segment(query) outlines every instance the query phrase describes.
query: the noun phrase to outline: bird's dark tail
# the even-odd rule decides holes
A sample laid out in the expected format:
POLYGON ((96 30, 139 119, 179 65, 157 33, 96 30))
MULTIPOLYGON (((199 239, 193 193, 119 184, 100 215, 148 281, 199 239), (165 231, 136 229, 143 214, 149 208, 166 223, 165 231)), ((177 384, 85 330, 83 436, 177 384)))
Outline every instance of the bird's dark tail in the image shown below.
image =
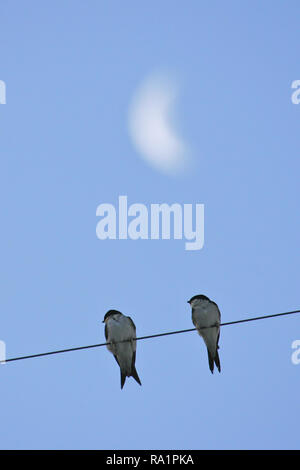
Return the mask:
POLYGON ((123 388, 125 383, 126 379, 127 376, 132 376, 139 384, 140 385, 142 385, 137 372, 135 366, 133 365, 130 375, 127 375, 127 374, 122 372, 122 370, 120 370, 121 378, 121 389, 123 388))
POLYGON ((214 370, 214 365, 215 363, 217 368, 221 373, 220 357, 219 359, 218 349, 217 348, 215 355, 215 357, 213 357, 209 351, 208 349, 208 355, 209 367, 212 374, 214 370))
POLYGON ((220 359, 219 357, 218 350, 216 350, 216 354, 214 360, 217 368, 220 374, 221 370, 220 359))
POLYGON ((126 374, 122 372, 121 368, 120 370, 121 376, 121 389, 122 389, 125 383, 126 378, 126 374))
POLYGON ((142 385, 137 372, 134 364, 132 367, 131 374, 131 376, 136 380, 139 385, 142 385))

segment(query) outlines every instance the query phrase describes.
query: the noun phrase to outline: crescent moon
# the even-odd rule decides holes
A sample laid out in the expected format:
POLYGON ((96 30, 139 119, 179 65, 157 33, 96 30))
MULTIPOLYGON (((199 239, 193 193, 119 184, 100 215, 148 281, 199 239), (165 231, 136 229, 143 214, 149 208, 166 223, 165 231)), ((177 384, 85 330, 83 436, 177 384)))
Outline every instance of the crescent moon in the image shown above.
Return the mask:
POLYGON ((158 170, 170 174, 179 172, 186 166, 187 160, 187 152, 186 147, 172 126, 172 110, 177 94, 177 90, 175 84, 169 78, 149 78, 142 84, 133 97, 129 110, 129 132, 133 143, 139 154, 149 163, 158 170))

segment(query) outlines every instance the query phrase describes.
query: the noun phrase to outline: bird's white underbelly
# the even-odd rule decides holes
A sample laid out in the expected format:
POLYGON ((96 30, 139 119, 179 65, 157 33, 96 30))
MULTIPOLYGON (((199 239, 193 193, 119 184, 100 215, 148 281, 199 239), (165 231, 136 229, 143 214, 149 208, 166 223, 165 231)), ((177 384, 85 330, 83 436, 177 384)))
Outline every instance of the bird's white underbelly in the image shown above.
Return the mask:
POLYGON ((208 327, 213 325, 219 322, 218 312, 214 310, 216 309, 206 308, 195 308, 192 313, 193 319, 194 324, 195 324, 200 327, 208 327))
POLYGON ((111 319, 107 322, 108 331, 109 333, 109 337, 112 337, 114 341, 119 341, 131 338, 132 336, 132 329, 128 323, 128 322, 123 320, 123 319, 119 320, 111 319))
MULTIPOLYGON (((128 340, 134 338, 135 336, 132 326, 129 319, 121 317, 120 319, 116 319, 112 318, 108 320, 107 325, 108 335, 107 342, 117 343, 120 341, 128 340)), ((113 354, 117 354, 121 350, 135 350, 135 346, 136 342, 134 341, 131 343, 127 342, 114 345, 108 345, 107 347, 113 354)))

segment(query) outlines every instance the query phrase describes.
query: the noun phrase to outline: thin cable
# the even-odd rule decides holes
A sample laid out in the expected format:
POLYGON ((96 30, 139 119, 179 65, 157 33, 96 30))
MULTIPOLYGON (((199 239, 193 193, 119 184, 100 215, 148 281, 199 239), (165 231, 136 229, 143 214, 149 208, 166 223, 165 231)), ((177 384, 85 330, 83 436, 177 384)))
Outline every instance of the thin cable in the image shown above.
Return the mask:
MULTIPOLYGON (((92 345, 76 347, 67 349, 58 350, 42 353, 30 355, 11 358, 5 360, 1 360, 0 363, 5 363, 20 360, 50 355, 68 352, 99 347, 108 346, 111 343, 101 343, 92 345)), ((241 320, 232 321, 220 324, 220 326, 225 326, 259 320, 288 315, 300 313, 300 309, 288 312, 273 314, 262 316, 254 317, 241 320)), ((190 329, 180 330, 169 332, 139 337, 135 338, 136 341, 141 340, 159 337, 177 334, 190 332, 196 330, 196 328, 192 328, 190 329)), ((127 340, 121 340, 120 343, 129 341, 127 340)), ((211 328, 209 327, 204 327, 202 329, 211 328)))

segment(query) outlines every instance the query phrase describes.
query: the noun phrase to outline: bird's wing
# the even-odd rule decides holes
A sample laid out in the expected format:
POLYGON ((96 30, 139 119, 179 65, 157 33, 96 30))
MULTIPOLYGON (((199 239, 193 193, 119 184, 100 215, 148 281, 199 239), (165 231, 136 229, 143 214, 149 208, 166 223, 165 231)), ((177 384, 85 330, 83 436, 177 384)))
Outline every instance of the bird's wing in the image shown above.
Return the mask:
POLYGON ((134 331, 135 337, 136 335, 136 327, 133 321, 130 317, 127 317, 134 331))
POLYGON ((136 355, 136 351, 134 351, 132 357, 132 371, 135 365, 136 355))
MULTIPOLYGON (((130 317, 127 317, 133 330, 134 337, 136 338, 136 327, 133 321, 130 317)), ((136 345, 136 341, 133 341, 133 347, 134 353, 135 355, 136 345)), ((133 365, 135 362, 135 357, 134 360, 133 365)))
POLYGON ((117 357, 118 356, 114 354, 114 357, 120 368, 120 365, 119 361, 117 357))
MULTIPOLYGON (((217 304, 214 302, 212 302, 215 306, 216 307, 218 316, 219 322, 221 322, 221 314, 217 304)), ((216 343, 216 347, 217 351, 219 348, 219 344, 218 346, 220 335, 220 327, 218 327, 219 329, 217 338, 216 343)))
POLYGON ((108 333, 107 324, 105 324, 105 334, 106 342, 108 339, 108 333))
POLYGON ((217 309, 217 313, 218 313, 219 320, 221 320, 221 314, 217 304, 215 302, 211 301, 212 305, 213 303, 217 309))
POLYGON ((218 346, 220 335, 220 330, 219 330, 216 343, 216 349, 219 349, 219 344, 218 346))

